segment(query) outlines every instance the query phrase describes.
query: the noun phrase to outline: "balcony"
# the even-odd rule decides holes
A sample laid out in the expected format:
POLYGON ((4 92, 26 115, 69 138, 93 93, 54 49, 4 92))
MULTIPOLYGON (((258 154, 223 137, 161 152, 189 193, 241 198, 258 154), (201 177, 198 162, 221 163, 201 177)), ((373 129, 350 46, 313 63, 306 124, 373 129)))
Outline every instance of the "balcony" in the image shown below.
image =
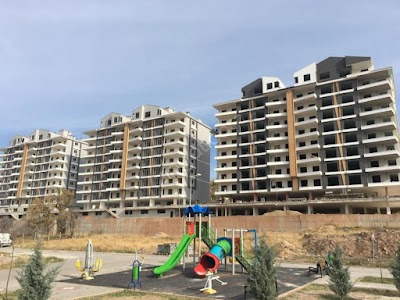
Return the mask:
POLYGON ((280 179, 291 178, 290 174, 269 174, 268 177, 270 179, 280 179))
POLYGON ((284 129, 287 128, 287 124, 282 124, 278 125, 267 125, 265 128, 265 129, 270 130, 284 129))
POLYGON ((361 128, 362 131, 367 131, 365 132, 372 131, 378 131, 376 130, 383 131, 392 130, 396 129, 396 126, 394 122, 392 121, 388 122, 382 122, 369 125, 362 125, 361 128))
POLYGON ((358 86, 357 89, 358 91, 367 92, 376 92, 384 90, 388 90, 392 88, 392 86, 389 80, 390 79, 386 79, 384 80, 383 80, 371 83, 364 85, 358 86))
POLYGON ((214 182, 217 183, 232 183, 237 182, 238 179, 236 178, 227 178, 223 179, 215 179, 214 182))
POLYGON ((390 107, 385 107, 387 108, 375 109, 374 109, 370 111, 366 111, 360 112, 360 116, 362 117, 373 116, 374 118, 378 118, 391 117, 395 115, 395 113, 394 109, 390 107))
POLYGON ((266 140, 267 142, 282 141, 287 141, 288 139, 288 137, 286 136, 280 136, 278 137, 267 137, 266 140))
POLYGON ((310 119, 298 122, 295 122, 296 129, 297 128, 305 128, 311 126, 316 126, 318 125, 318 121, 317 118, 313 118, 315 119, 310 119))
POLYGON ((365 153, 364 156, 366 158, 374 158, 378 156, 379 157, 386 157, 384 158, 391 157, 395 158, 399 157, 399 151, 397 150, 387 150, 383 151, 379 151, 371 153, 365 153))
POLYGON ((229 111, 221 112, 215 114, 215 115, 217 118, 220 117, 227 117, 229 116, 234 117, 236 115, 237 111, 235 110, 231 111, 233 110, 229 111))
POLYGON ((311 115, 311 114, 315 115, 317 112, 317 106, 315 105, 311 106, 310 106, 300 109, 297 110, 293 113, 296 115, 311 115))
POLYGON ((269 154, 274 154, 287 153, 289 150, 285 148, 281 149, 269 149, 266 151, 268 155, 269 154))
POLYGON ((295 135, 296 139, 301 139, 318 138, 319 136, 319 132, 317 131, 312 131, 314 132, 303 133, 301 134, 297 134, 295 135))
POLYGON ((371 105, 375 104, 375 103, 380 105, 389 104, 394 102, 393 98, 390 94, 384 93, 386 94, 383 94, 371 97, 359 99, 358 102, 361 105, 365 104, 366 105, 371 105))
POLYGON ((316 101, 317 97, 316 93, 311 93, 313 94, 308 94, 301 97, 299 97, 294 99, 294 103, 298 103, 305 102, 308 100, 316 101))
POLYGON ((334 161, 341 160, 348 160, 361 159, 361 156, 359 155, 353 155, 351 156, 336 157, 326 158, 325 157, 324 162, 334 161))
POLYGON ((321 158, 319 157, 311 157, 313 158, 303 159, 297 159, 297 163, 298 165, 303 164, 307 164, 315 162, 321 162, 321 158))
POLYGON ((238 167, 236 166, 232 167, 218 167, 214 169, 216 172, 231 171, 236 171, 238 167))
POLYGON ((218 139, 218 138, 231 137, 235 137, 237 134, 237 132, 231 132, 227 133, 220 133, 214 136, 218 139))
POLYGON ((215 149, 219 150, 217 149, 222 149, 237 148, 238 144, 237 146, 237 143, 231 143, 227 144, 223 144, 217 145, 216 144, 215 149))
POLYGON ((273 113, 268 113, 264 116, 269 119, 276 118, 285 118, 286 120, 287 116, 287 113, 285 112, 275 113, 271 112, 273 113))
MULTIPOLYGON (((216 126, 216 128, 223 127, 230 127, 235 126, 236 128, 236 121, 233 122, 231 121, 232 122, 218 123, 214 126, 216 126)), ((250 120, 247 120, 239 122, 239 124, 242 123, 249 121, 250 120)))
POLYGON ((370 167, 365 169, 366 172, 385 172, 396 171, 397 174, 400 170, 400 166, 396 165, 392 166, 386 165, 382 166, 376 167, 370 167))
POLYGON ((265 105, 267 107, 272 107, 276 106, 285 105, 286 107, 286 101, 272 101, 270 102, 266 102, 265 105))
POLYGON ((395 136, 387 136, 383 137, 380 137, 368 139, 364 138, 362 141, 363 144, 371 145, 386 144, 391 144, 398 143, 398 138, 395 136))
POLYGON ((318 177, 322 176, 322 171, 313 171, 309 172, 306 172, 302 173, 298 172, 297 175, 299 178, 302 177, 318 177))
POLYGON ((287 161, 269 161, 268 163, 267 161, 267 166, 278 166, 287 165, 291 162, 287 161))
POLYGON ((164 126, 164 127, 169 129, 170 128, 177 128, 184 127, 185 125, 185 123, 181 121, 176 121, 174 122, 165 123, 164 126))
POLYGON ((310 150, 320 149, 320 145, 318 143, 316 144, 312 144, 300 147, 299 146, 296 148, 297 152, 302 152, 310 150))
POLYGON ((216 156, 215 159, 218 160, 233 160, 237 158, 237 155, 225 155, 223 156, 216 156))

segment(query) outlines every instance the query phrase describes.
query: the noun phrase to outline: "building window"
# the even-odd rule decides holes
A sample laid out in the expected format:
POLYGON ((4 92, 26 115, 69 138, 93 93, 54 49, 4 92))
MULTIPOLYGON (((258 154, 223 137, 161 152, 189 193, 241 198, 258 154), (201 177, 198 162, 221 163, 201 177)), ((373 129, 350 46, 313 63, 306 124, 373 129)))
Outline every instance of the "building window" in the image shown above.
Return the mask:
POLYGON ((372 181, 375 183, 377 183, 381 182, 381 179, 380 175, 376 175, 372 176, 372 181))
POLYGON ((301 187, 306 187, 308 185, 308 181, 306 180, 301 180, 301 187))
POLYGON ((319 179, 314 179, 313 184, 314 182, 314 186, 321 186, 321 180, 319 179))
POLYGON ((306 74, 302 77, 304 77, 304 81, 310 81, 311 79, 310 74, 306 74))
POLYGON ((330 78, 330 73, 328 72, 322 72, 324 73, 320 73, 320 80, 325 80, 330 78))
POLYGON ((275 89, 276 88, 279 88, 279 83, 277 80, 274 84, 275 89))
POLYGON ((297 85, 298 81, 298 77, 294 77, 295 82, 297 85))
POLYGON ((267 88, 268 90, 273 88, 273 87, 272 83, 268 83, 267 86, 267 88))
POLYGON ((393 182, 398 182, 399 181, 398 174, 391 174, 390 177, 390 181, 393 182))
POLYGON ((150 112, 150 111, 146 112, 145 113, 145 118, 149 118, 151 113, 150 112))

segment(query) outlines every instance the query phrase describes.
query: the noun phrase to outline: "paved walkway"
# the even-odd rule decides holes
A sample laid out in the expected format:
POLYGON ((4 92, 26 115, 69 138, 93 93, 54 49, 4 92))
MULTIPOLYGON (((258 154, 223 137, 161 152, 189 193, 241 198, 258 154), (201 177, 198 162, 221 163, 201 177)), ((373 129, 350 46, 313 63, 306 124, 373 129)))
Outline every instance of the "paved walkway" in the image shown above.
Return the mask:
MULTIPOLYGON (((118 291, 124 289, 129 282, 132 264, 135 254, 111 253, 95 253, 95 258, 103 258, 103 267, 94 281, 83 281, 78 279, 80 275, 74 265, 77 259, 84 260, 84 252, 52 250, 44 250, 43 255, 64 258, 64 262, 59 264, 61 268, 53 289, 52 300, 73 299, 118 291)), ((182 267, 178 267, 163 278, 164 285, 150 274, 152 267, 163 264, 169 256, 146 255, 144 263, 143 281, 146 285, 146 290, 165 292, 160 286, 172 286, 169 292, 179 294, 186 294, 200 296, 197 289, 204 284, 204 279, 193 278, 189 273, 194 272, 182 272, 182 267), (170 283, 168 278, 172 278, 170 283)), ((307 276, 309 264, 295 263, 280 263, 279 267, 278 282, 280 293, 285 293, 308 283, 327 284, 330 277, 315 275, 307 276)), ((355 282, 360 278, 366 276, 381 277, 381 272, 379 268, 350 267, 351 277, 356 287, 391 290, 396 291, 395 285, 355 282)), ((218 274, 231 283, 225 288, 219 287, 219 294, 214 297, 219 299, 222 293, 226 293, 226 299, 242 299, 246 275, 239 275, 231 276, 221 270, 218 274), (233 297, 234 291, 238 296, 233 297)), ((0 291, 4 290, 7 280, 8 270, 0 270, 0 291)), ((17 269, 13 269, 9 286, 9 290, 17 290, 19 286, 15 278, 17 269)), ((16 249, 14 254, 31 254, 32 251, 24 249, 16 249)), ((382 269, 383 277, 391 278, 390 270, 382 269)), ((4 252, 11 252, 11 247, 0 249, 4 252)))

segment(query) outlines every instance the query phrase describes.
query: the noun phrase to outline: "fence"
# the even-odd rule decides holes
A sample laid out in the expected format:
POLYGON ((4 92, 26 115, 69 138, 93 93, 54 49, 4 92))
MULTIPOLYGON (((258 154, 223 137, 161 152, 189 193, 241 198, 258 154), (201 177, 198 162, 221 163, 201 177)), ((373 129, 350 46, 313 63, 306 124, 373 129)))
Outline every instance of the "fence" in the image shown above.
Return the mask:
MULTIPOLYGON (((221 232, 225 228, 233 228, 256 229, 261 233, 270 231, 293 232, 299 232, 306 230, 315 229, 325 225, 331 225, 341 227, 387 227, 400 228, 400 215, 363 215, 300 215, 278 216, 241 216, 213 217, 211 227, 221 232)), ((115 219, 111 218, 107 219, 102 218, 82 217, 78 223, 77 232, 85 234, 94 233, 127 234, 146 236, 153 236, 161 232, 173 236, 180 236, 183 231, 183 218, 125 218, 115 219)))

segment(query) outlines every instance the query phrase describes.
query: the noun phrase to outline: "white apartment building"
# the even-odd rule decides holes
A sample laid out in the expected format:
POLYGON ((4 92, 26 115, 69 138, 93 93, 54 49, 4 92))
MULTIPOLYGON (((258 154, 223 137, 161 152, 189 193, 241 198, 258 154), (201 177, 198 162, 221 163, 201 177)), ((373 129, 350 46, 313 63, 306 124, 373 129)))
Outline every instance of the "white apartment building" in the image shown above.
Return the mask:
POLYGON ((294 73, 294 86, 286 87, 277 77, 262 77, 242 88, 243 98, 213 105, 217 110, 217 155, 216 182, 218 186, 216 194, 222 202, 235 204, 229 214, 261 214, 272 209, 292 209, 310 213, 389 213, 399 207, 399 197, 400 147, 392 67, 374 69, 370 57, 330 57, 317 64, 312 64, 294 73))
POLYGON ((82 148, 82 142, 73 137, 71 133, 65 130, 55 133, 47 130, 37 129, 28 136, 24 136, 18 135, 11 139, 9 146, 0 149, 3 153, 0 157, 0 214, 10 215, 16 219, 20 218, 25 214, 32 199, 38 197, 42 197, 56 193, 58 189, 66 189, 75 190, 77 185, 80 153, 82 148))
POLYGON ((172 109, 149 105, 143 105, 134 110, 129 117, 116 113, 112 113, 101 119, 100 128, 86 131, 88 138, 83 140, 88 144, 86 151, 81 158, 77 196, 78 203, 83 205, 83 214, 104 217, 110 216, 117 217, 124 216, 128 217, 156 215, 175 216, 179 215, 182 206, 198 203, 207 203, 210 198, 209 180, 210 176, 210 134, 211 128, 189 114, 184 112, 177 112, 172 109))

